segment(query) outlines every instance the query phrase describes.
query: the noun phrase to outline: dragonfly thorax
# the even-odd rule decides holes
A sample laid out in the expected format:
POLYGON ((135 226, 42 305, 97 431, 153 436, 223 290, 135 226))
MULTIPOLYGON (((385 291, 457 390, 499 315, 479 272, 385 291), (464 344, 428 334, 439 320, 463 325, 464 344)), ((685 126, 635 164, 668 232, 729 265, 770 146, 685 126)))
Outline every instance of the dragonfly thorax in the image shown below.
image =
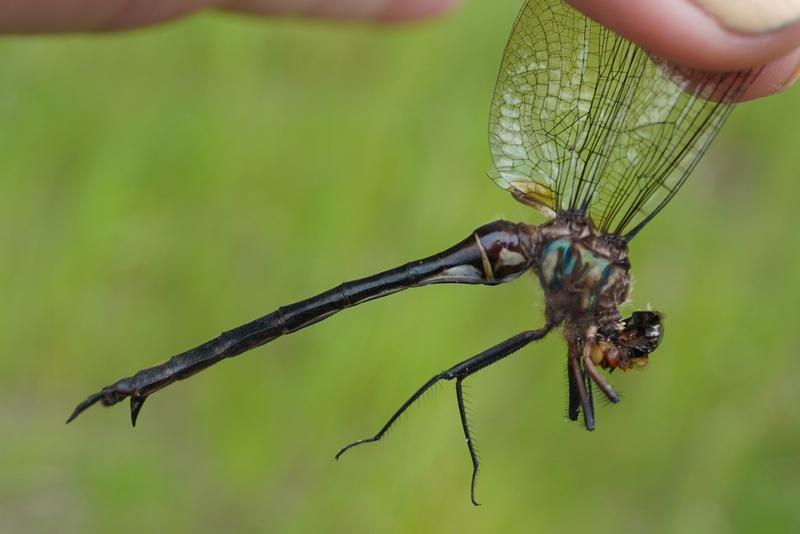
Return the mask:
POLYGON ((568 213, 559 215, 553 222, 540 227, 534 266, 546 295, 548 319, 556 323, 564 321, 577 325, 595 324, 601 329, 609 328, 621 319, 617 309, 627 298, 630 284, 629 279, 630 264, 627 258, 627 245, 620 237, 599 233, 592 223, 580 214, 568 213))

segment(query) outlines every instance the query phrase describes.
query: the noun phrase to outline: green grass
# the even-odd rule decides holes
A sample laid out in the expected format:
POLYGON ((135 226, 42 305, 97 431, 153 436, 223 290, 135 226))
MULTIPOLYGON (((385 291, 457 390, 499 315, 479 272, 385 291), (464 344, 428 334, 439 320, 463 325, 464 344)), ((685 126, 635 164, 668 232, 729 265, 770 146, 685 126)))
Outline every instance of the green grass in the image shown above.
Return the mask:
POLYGON ((474 428, 483 461, 476 510, 468 502, 469 464, 450 383, 434 390, 384 442, 332 460, 340 445, 373 432, 409 393, 434 373, 542 320, 542 294, 532 278, 499 288, 442 286, 416 290, 362 306, 169 388, 149 399, 135 431, 129 427, 127 406, 90 411, 66 428, 63 422, 76 402, 101 386, 291 301, 442 249, 492 219, 541 220, 490 183, 486 127, 489 100, 505 39, 519 2, 472 2, 453 16, 417 26, 384 28, 205 15, 167 26, 114 36, 7 38, 0 42, 0 148, 0 532, 264 531, 269 532, 791 532, 800 529, 796 506, 800 488, 800 371, 797 343, 800 247, 797 225, 800 113, 798 90, 739 108, 684 191, 632 244, 636 307, 652 305, 666 314, 665 341, 645 371, 613 376, 624 403, 600 409, 594 434, 565 422, 564 343, 555 335, 468 381, 474 428))

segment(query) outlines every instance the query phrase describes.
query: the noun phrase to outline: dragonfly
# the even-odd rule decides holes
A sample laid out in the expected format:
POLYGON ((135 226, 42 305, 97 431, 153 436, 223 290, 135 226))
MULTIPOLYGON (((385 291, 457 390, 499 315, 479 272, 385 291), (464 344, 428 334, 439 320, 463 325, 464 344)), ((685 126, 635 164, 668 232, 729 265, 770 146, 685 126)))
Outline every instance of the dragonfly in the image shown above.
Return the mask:
POLYGON ((479 464, 464 404, 462 385, 467 378, 561 327, 567 344, 568 420, 577 421, 581 415, 586 430, 595 429, 595 390, 614 404, 621 398, 601 371, 628 370, 645 366, 663 338, 662 314, 652 310, 637 311, 624 318, 619 308, 628 300, 631 282, 628 243, 673 199, 709 146, 738 99, 758 75, 759 69, 737 72, 705 72, 677 67, 656 57, 557 0, 527 0, 518 15, 505 50, 491 105, 489 135, 493 180, 518 201, 547 216, 547 222, 537 225, 499 220, 480 226, 458 243, 441 252, 374 275, 344 283, 310 298, 286 305, 158 364, 119 380, 88 397, 74 409, 67 423, 98 402, 108 407, 129 398, 131 422, 134 426, 145 401, 155 392, 218 363, 319 322, 347 308, 411 288, 443 283, 496 285, 508 283, 531 271, 539 280, 545 299, 544 325, 517 334, 431 377, 404 402, 375 434, 342 447, 335 458, 354 447, 381 440, 400 416, 437 382, 454 381, 458 411, 472 465, 470 499, 475 504, 479 464))

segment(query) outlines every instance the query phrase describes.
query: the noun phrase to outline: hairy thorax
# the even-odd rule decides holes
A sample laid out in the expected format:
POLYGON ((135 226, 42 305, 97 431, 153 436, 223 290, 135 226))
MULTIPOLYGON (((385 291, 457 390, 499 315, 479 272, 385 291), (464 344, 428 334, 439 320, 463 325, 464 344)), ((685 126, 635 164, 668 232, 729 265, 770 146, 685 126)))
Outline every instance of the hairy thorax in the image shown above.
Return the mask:
POLYGON ((621 238, 599 233, 589 221, 579 214, 562 214, 549 224, 539 227, 534 265, 546 297, 546 312, 548 319, 554 323, 565 322, 567 327, 582 327, 589 324, 597 325, 600 329, 609 328, 621 318, 617 308, 627 299, 629 288, 629 274, 630 266, 627 256, 627 246, 621 238))

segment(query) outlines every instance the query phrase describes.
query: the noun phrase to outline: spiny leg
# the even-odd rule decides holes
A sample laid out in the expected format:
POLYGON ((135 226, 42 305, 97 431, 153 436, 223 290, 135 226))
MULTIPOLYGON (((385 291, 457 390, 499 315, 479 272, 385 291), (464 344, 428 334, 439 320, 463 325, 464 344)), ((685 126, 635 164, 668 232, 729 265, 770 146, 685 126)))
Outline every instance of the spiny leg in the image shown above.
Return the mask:
POLYGON ((481 505, 477 501, 475 495, 476 482, 479 465, 479 461, 470 432, 469 425, 465 408, 464 403, 462 387, 463 377, 459 377, 456 381, 456 391, 458 407, 462 425, 473 468, 471 480, 470 494, 471 502, 476 506, 481 505))
POLYGON ((526 345, 545 336, 552 328, 552 324, 546 324, 543 328, 523 332, 504 341, 434 376, 424 384, 397 410, 374 436, 358 440, 342 448, 336 455, 336 460, 346 451, 355 446, 371 442, 379 441, 400 416, 426 391, 440 380, 448 380, 457 379, 457 394, 459 402, 459 409, 462 416, 462 423, 464 427, 473 464, 472 489, 472 502, 477 505, 474 496, 474 490, 478 464, 466 423, 466 416, 463 410, 463 395, 461 391, 461 382, 467 377, 519 350, 526 345))
POLYGON ((581 367, 577 352, 570 348, 569 363, 570 372, 576 388, 578 396, 584 416, 584 423, 587 430, 594 430, 594 411, 593 406, 585 385, 583 371, 581 367))
POLYGON ((593 389, 591 379, 588 374, 585 367, 582 366, 582 369, 584 385, 587 395, 589 404, 592 410, 592 414, 594 417, 594 408, 593 389))
POLYGON ((580 411, 580 400, 574 375, 571 369, 571 359, 567 359, 568 398, 568 407, 567 414, 570 421, 577 421, 580 411))
POLYGON ((374 436, 357 440, 345 446, 336 454, 335 459, 338 460, 342 454, 352 447, 366 443, 379 441, 389 429, 405 411, 429 389, 437 382, 445 378, 445 373, 443 372, 431 378, 422 386, 407 400, 400 407, 374 436))

